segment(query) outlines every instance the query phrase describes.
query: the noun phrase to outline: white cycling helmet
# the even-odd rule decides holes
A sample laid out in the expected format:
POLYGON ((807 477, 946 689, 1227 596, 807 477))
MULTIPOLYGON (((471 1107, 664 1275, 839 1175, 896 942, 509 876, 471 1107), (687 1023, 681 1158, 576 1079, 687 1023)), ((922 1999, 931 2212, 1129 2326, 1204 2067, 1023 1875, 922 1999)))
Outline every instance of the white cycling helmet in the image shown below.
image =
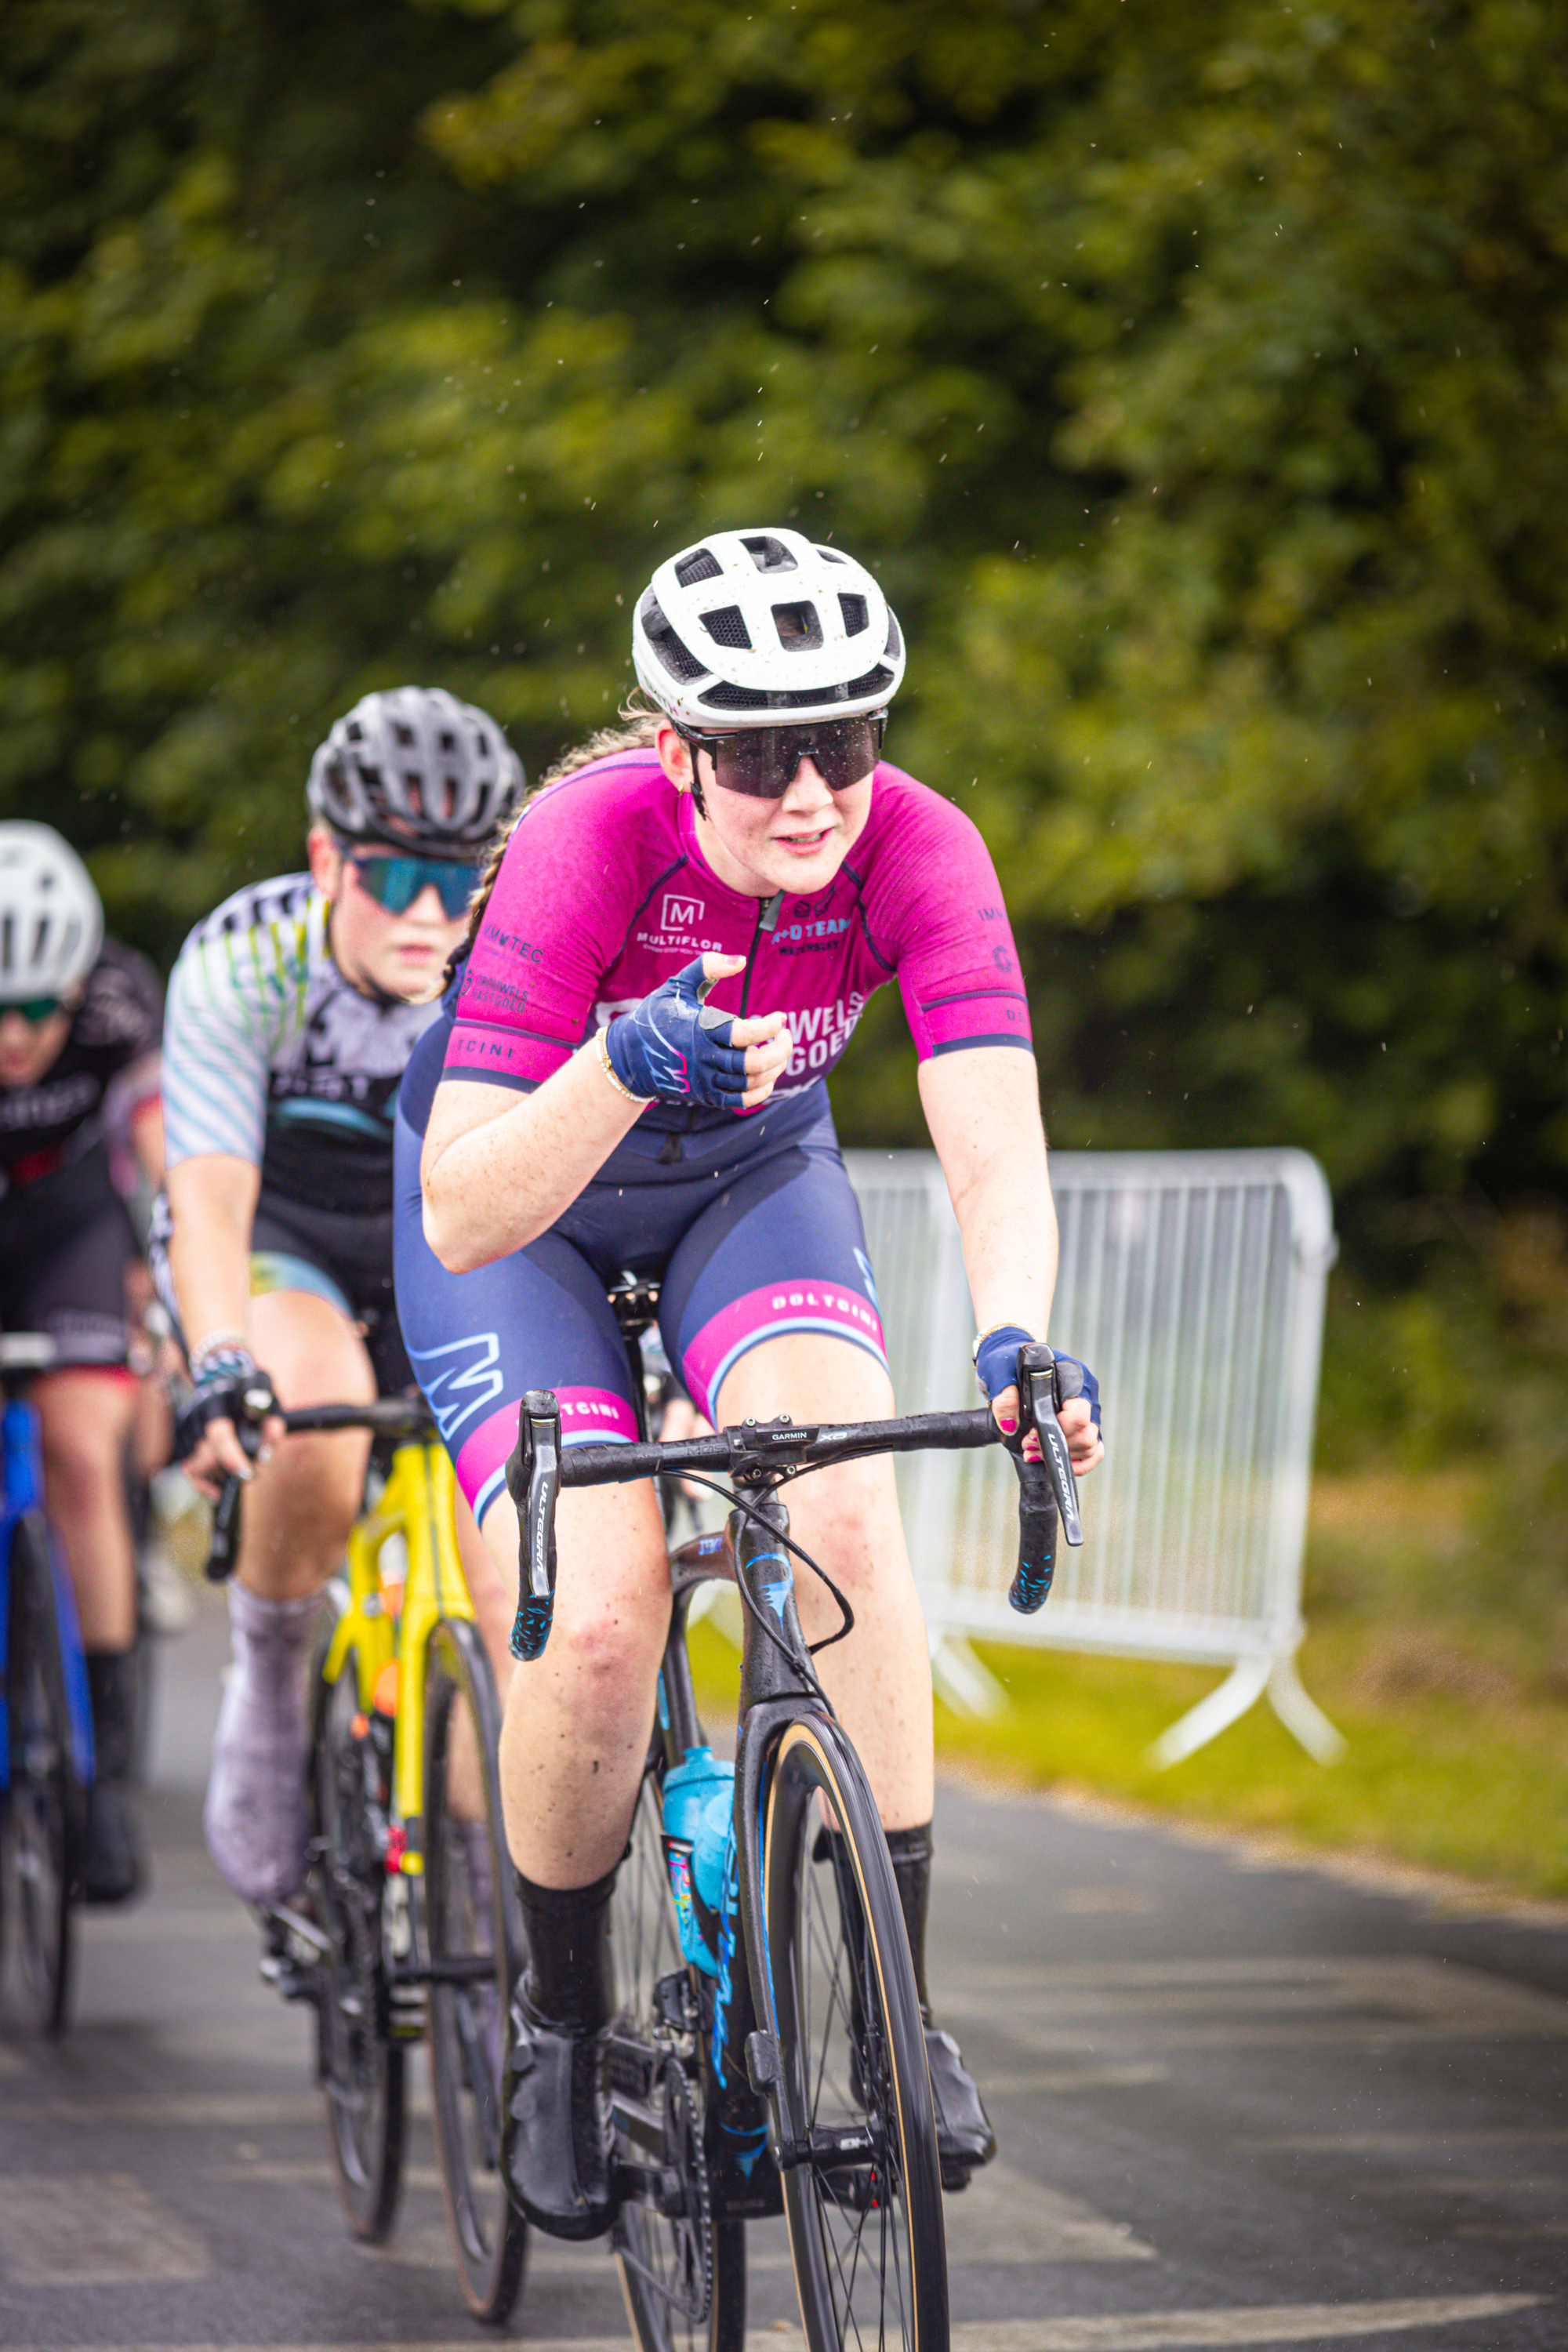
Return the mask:
POLYGON ((852 558, 790 529, 717 531, 661 564, 636 608, 633 625, 633 660, 641 688, 679 726, 700 733, 881 712, 899 688, 906 665, 901 632, 875 577, 852 558))
POLYGON ((0 1004, 67 994, 87 977, 98 959, 103 938, 103 915, 99 895, 79 856, 51 828, 37 822, 0 821, 0 1004))
POLYGON ((438 858, 472 860, 484 850, 521 798, 525 782, 521 763, 492 718, 444 690, 407 687, 367 695, 335 724, 313 757, 307 793, 310 814, 346 841, 373 840, 438 858))

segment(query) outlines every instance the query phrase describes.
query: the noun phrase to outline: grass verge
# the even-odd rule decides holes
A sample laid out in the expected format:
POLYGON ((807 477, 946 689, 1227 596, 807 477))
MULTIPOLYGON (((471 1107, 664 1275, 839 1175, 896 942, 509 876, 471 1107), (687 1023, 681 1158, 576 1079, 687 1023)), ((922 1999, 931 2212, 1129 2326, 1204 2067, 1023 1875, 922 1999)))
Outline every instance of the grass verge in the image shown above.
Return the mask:
MULTIPOLYGON (((1003 1711, 977 1720, 937 1706, 938 1759, 979 1769, 1016 1787, 1086 1789, 1204 1823, 1284 1833, 1321 1848, 1375 1853, 1540 1895, 1568 1895, 1568 1703, 1556 1631, 1496 1603, 1467 1608, 1465 1595, 1495 1592, 1496 1550, 1485 1482, 1448 1475, 1400 1479, 1384 1473, 1317 1484, 1301 1676, 1350 1742, 1343 1760, 1325 1768, 1303 1754, 1264 1703, 1187 1762, 1161 1772, 1147 1755, 1158 1734, 1222 1677, 1213 1671, 995 1644, 976 1645, 1007 1696, 1003 1711)), ((736 1653, 710 1623, 692 1629, 693 1669, 715 1716, 733 1706, 736 1653)))

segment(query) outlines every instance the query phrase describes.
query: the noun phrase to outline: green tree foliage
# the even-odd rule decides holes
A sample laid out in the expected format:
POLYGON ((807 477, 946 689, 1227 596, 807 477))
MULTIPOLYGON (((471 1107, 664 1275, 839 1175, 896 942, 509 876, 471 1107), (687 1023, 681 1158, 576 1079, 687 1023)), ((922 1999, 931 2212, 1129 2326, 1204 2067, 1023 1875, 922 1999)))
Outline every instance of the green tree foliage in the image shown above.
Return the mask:
POLYGON ((0 95, 0 794, 7 810, 56 820, 89 851, 114 923, 166 957, 193 917, 246 869, 298 856, 302 773, 322 723, 364 676, 404 672, 410 633, 447 567, 424 549, 394 552, 352 445, 358 388, 348 352, 357 329, 426 314, 493 225, 418 140, 418 112, 450 77, 492 68, 503 48, 493 31, 405 9, 328 8, 243 0, 19 0, 6 11, 7 71, 0 95))
MULTIPOLYGON (((613 707, 628 683, 626 607, 656 560, 707 526, 789 517, 874 559, 908 628, 914 659, 889 750, 976 814, 995 851, 1029 963, 1052 1129, 1058 1142, 1297 1140, 1321 1152, 1352 1213, 1411 1194, 1561 1190, 1568 1158, 1561 1038, 1568 993, 1563 259, 1568 240, 1568 84, 1559 13, 1542 0, 1174 8, 1151 1, 847 0, 521 0, 509 8, 154 0, 121 16, 72 0, 18 0, 9 22, 25 66, 0 103, 6 434, 0 454, 4 803, 69 819, 124 926, 163 949, 226 878, 289 856, 308 751, 339 708, 363 688, 419 675, 486 700, 535 765, 613 707)), ((838 1095, 847 1134, 913 1139, 919 1116, 897 1007, 878 1003, 838 1095)))

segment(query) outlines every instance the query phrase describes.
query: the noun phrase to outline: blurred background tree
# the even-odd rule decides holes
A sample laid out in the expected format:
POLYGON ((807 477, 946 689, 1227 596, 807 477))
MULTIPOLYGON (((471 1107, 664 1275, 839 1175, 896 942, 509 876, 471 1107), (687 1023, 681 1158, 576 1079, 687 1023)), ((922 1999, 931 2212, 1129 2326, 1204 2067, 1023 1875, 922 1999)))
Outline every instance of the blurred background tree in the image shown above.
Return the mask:
MULTIPOLYGON (((1052 1137, 1062 1145, 1298 1141, 1325 1160, 1357 1265, 1394 1305, 1338 1328, 1340 1429, 1418 1419, 1429 1446, 1486 1417, 1451 1376, 1455 1334, 1560 1359, 1532 1303, 1563 1279, 1568 842, 1568 53, 1547 0, 1172 6, 1169 0, 856 0, 515 1, 272 0, 13 0, 1 117, 0 808, 54 819, 89 851, 115 928, 163 957, 226 885, 296 858, 308 755, 335 714, 366 688, 418 677, 489 704, 534 767, 614 709, 629 682, 626 607, 658 559, 709 526, 788 517, 877 562, 914 649, 889 751, 976 815, 995 853, 1027 958, 1052 1137)), ((920 1140, 911 1056, 895 1003, 879 999, 836 1095, 847 1140, 920 1140)))

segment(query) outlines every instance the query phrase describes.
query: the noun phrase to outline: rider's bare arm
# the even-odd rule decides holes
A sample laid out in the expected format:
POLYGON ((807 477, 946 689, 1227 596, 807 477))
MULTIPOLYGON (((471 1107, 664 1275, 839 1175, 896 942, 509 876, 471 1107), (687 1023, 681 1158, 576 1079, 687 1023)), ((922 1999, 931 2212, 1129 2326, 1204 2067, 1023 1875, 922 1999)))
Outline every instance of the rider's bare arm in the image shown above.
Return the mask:
POLYGON ((173 1221, 169 1259, 184 1333, 194 1346, 214 1329, 246 1329, 248 1316, 250 1234, 259 1187, 259 1170, 247 1160, 226 1153, 210 1153, 182 1160, 168 1171, 167 1189, 173 1221))
MULTIPOLYGON (((167 1171, 167 1193, 174 1223, 167 1255, 187 1344, 195 1348, 213 1331, 243 1332, 248 1328, 250 1234, 259 1187, 259 1170, 248 1160, 231 1154, 206 1153, 182 1160, 167 1171)), ((185 1464, 186 1474, 201 1490, 213 1495, 225 1474, 249 1477, 249 1464, 227 1418, 209 1422, 197 1450, 185 1464)))
MULTIPOLYGON (((629 1131, 645 1106, 620 1091, 606 1072, 596 1042, 592 1040, 530 1094, 469 1080, 446 1081, 436 1092, 422 1157, 425 1234, 432 1249, 449 1272, 469 1272, 526 1245, 556 1222, 629 1131)), ((732 1045, 750 1048, 746 1074, 756 1082, 742 1099, 749 1107, 765 1100, 789 1059, 790 1042, 782 1013, 734 1023, 732 1045)), ((743 968, 743 957, 710 955, 704 959, 709 978, 716 980, 743 968)))
MULTIPOLYGON (((1044 1336, 1047 1327, 1058 1267, 1058 1237, 1034 1056, 1013 1050, 978 1047, 935 1056, 921 1063, 918 1079, 927 1123, 945 1176, 961 1234, 966 1270, 979 1329, 1014 1322, 1044 1336)), ((1093 1466, 1103 1452, 1086 1402, 1074 1399, 1058 1416, 1079 1474, 1093 1466)), ((1016 1387, 996 1396, 993 1409, 1000 1425, 1016 1424, 1019 1407, 1016 1387)), ((1026 1449, 1032 1454, 1038 1444, 1031 1435, 1026 1449)))

